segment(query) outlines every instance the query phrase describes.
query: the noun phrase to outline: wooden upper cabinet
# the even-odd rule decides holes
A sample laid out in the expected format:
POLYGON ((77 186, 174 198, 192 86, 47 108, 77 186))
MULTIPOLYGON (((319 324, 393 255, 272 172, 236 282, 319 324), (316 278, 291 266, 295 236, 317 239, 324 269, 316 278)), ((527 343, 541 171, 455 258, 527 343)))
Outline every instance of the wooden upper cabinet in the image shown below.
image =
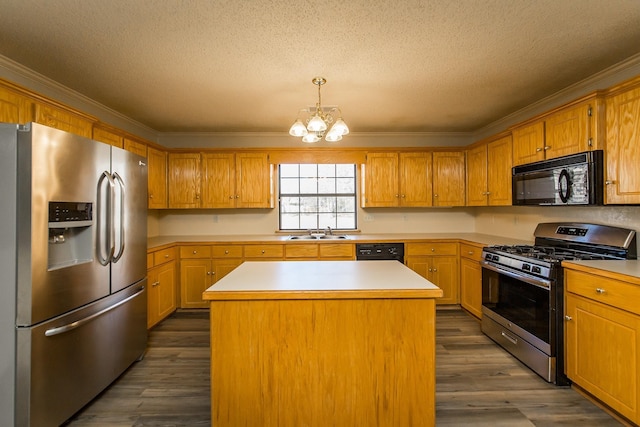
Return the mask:
POLYGON ((513 129, 512 133, 513 137, 513 166, 516 166, 543 160, 545 159, 545 125, 544 121, 539 121, 526 126, 513 129))
POLYGON ((483 144, 467 151, 466 178, 467 206, 486 206, 488 203, 488 171, 487 148, 487 144, 483 144))
POLYGON ((35 101, 35 114, 34 121, 47 126, 89 138, 91 138, 93 133, 93 124, 96 120, 90 117, 69 109, 65 109, 39 101, 35 101))
POLYGON ((168 153, 168 169, 169 173, 168 178, 169 208, 201 208, 201 178, 200 174, 201 166, 201 155, 198 153, 168 153))
POLYGON ((640 78, 636 85, 607 97, 606 102, 606 161, 607 165, 605 181, 606 187, 605 204, 640 204, 640 149, 640 78))
POLYGON ((590 118, 593 113, 593 109, 589 103, 583 103, 575 106, 560 110, 545 119, 545 158, 549 159, 586 151, 591 150, 590 133, 590 118))
POLYGON ((273 196, 272 170, 267 153, 257 152, 253 153, 170 153, 168 165, 169 175, 169 208, 272 208, 274 203, 273 196))
POLYGON ((233 208, 236 204, 235 177, 235 155, 232 153, 206 153, 202 155, 202 180, 203 192, 202 207, 209 208, 233 208))
POLYGON ((364 167, 364 178, 363 207, 397 207, 401 206, 414 207, 432 206, 432 154, 427 152, 409 152, 405 153, 385 152, 367 154, 366 163, 364 167))
POLYGON ((433 152, 433 206, 465 206, 465 153, 462 151, 454 152, 433 152))
POLYGON ((124 137, 123 142, 123 148, 128 151, 139 155, 143 157, 147 157, 147 146, 144 142, 133 139, 132 138, 124 137))
POLYGON ((150 147, 148 147, 147 152, 148 176, 148 209, 160 209, 168 207, 167 194, 167 152, 150 147))
POLYGON ((399 202, 400 206, 415 207, 432 206, 433 202, 432 193, 432 157, 431 153, 400 153, 400 193, 399 202))
POLYGON ((97 141, 105 143, 119 148, 123 148, 123 136, 115 130, 99 125, 94 125, 93 130, 93 139, 97 141))
POLYGON ((533 123, 513 129, 513 165, 515 166, 534 162, 602 148, 604 136, 603 123, 604 123, 603 104, 602 97, 596 94, 551 112, 533 123))
POLYGON ((364 186, 362 207, 394 207, 399 205, 399 153, 385 152, 383 153, 368 153, 366 157, 366 163, 364 166, 364 186))
POLYGON ((236 184, 236 208, 274 208, 272 174, 272 167, 269 163, 268 154, 256 152, 250 153, 236 153, 236 168, 235 172, 236 184))
POLYGON ((487 148, 487 159, 488 169, 487 173, 488 191, 488 205, 493 206, 512 205, 512 136, 508 135, 488 143, 487 148))
POLYGON ((33 120, 31 112, 31 103, 28 98, 10 89, 0 85, 0 122, 24 124, 33 120))

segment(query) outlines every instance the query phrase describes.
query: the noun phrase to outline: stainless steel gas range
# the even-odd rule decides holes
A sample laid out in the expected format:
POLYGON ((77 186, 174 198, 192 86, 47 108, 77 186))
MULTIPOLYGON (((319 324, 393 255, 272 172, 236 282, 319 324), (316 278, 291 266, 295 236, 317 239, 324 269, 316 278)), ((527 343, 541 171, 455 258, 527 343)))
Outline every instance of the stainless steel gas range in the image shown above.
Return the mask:
POLYGON ((579 223, 541 223, 536 227, 534 245, 492 246, 485 248, 482 255, 482 331, 546 380, 559 385, 566 385, 570 383, 565 374, 563 356, 564 280, 561 262, 567 260, 637 259, 636 233, 632 230, 602 225, 579 223))

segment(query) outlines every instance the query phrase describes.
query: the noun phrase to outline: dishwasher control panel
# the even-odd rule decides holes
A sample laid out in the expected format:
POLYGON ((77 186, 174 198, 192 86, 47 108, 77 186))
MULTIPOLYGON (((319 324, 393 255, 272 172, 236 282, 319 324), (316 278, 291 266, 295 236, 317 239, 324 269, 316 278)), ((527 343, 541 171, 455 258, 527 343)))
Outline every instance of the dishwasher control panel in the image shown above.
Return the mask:
POLYGON ((402 262, 404 261, 404 243, 361 243, 356 245, 356 260, 396 260, 402 262))

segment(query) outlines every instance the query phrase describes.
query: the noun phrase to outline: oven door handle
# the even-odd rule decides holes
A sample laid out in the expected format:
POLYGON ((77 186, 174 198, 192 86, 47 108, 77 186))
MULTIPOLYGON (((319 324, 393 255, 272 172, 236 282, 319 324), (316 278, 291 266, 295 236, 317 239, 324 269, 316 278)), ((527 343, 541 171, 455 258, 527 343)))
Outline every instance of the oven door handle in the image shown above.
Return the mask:
POLYGON ((507 270, 499 268, 491 264, 486 261, 481 261, 482 268, 486 268, 487 269, 516 279, 527 283, 536 286, 546 289, 551 289, 551 281, 543 279, 535 278, 507 270))

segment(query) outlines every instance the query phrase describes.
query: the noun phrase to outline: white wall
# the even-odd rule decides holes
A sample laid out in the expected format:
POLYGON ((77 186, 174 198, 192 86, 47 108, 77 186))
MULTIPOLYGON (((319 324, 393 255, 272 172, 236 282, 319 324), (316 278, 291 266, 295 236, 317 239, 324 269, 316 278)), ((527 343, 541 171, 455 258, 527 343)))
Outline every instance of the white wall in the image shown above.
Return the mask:
MULTIPOLYGON (((148 232, 149 237, 180 235, 239 235, 274 234, 278 228, 278 209, 258 209, 258 210, 164 210, 149 211, 148 232)), ((475 222, 472 209, 463 208, 395 209, 379 209, 358 210, 358 220, 359 230, 363 233, 432 233, 452 231, 461 232, 474 232, 475 222)))
POLYGON ((505 207, 477 208, 474 216, 476 232, 510 237, 527 240, 534 240, 533 233, 537 224, 541 222, 568 222, 573 221, 611 225, 640 231, 640 206, 610 206, 588 207, 545 207, 505 207))

